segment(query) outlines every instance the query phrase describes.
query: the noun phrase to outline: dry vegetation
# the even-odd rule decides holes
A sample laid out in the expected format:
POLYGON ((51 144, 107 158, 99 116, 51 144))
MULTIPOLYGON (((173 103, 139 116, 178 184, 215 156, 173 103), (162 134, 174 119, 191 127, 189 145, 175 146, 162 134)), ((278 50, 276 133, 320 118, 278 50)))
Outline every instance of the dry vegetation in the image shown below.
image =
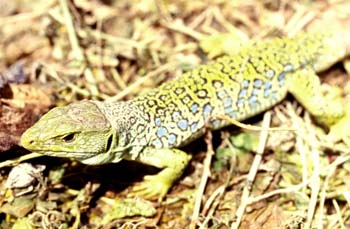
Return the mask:
MULTIPOLYGON (((138 199, 134 200, 125 198, 133 182, 143 177, 138 173, 149 169, 126 163, 96 167, 86 166, 67 160, 45 157, 33 159, 19 167, 13 162, 7 162, 8 167, 0 167, 0 228, 182 228, 187 227, 210 228, 269 228, 350 228, 350 157, 349 142, 335 144, 328 142, 323 131, 293 99, 289 99, 264 116, 263 125, 295 130, 287 130, 235 133, 238 128, 229 128, 206 136, 185 148, 195 156, 183 178, 174 187, 163 203, 149 202, 138 199), (16 166, 18 173, 9 177, 9 171, 16 166)), ((350 29, 350 5, 348 1, 329 1, 217 0, 168 1, 156 0, 42 0, 33 1, 19 0, 14 1, 0 0, 0 160, 4 161, 28 152, 16 146, 22 132, 51 107, 64 105, 82 99, 92 99, 116 101, 129 99, 220 55, 234 53, 237 48, 248 39, 263 39, 274 36, 290 36, 302 30, 315 29, 350 29)), ((350 89, 349 73, 340 65, 322 74, 326 84, 340 87, 340 93, 348 97, 350 89)), ((261 116, 247 122, 255 124, 261 120, 261 116)))

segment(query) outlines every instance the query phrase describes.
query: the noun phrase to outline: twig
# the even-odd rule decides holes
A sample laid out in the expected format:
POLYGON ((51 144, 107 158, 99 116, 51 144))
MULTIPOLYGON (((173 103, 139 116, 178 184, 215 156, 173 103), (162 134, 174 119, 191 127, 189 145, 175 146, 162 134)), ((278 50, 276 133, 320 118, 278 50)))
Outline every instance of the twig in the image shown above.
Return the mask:
POLYGON ((7 160, 0 163, 0 168, 8 166, 12 166, 16 164, 18 164, 23 161, 39 157, 43 156, 42 154, 34 153, 29 153, 31 154, 27 154, 12 160, 7 160))
POLYGON ((204 160, 204 167, 203 172, 199 186, 197 192, 192 216, 190 225, 190 229, 195 229, 199 216, 203 193, 204 193, 208 178, 210 176, 210 172, 211 160, 214 154, 214 152, 212 144, 212 135, 210 131, 207 134, 205 139, 207 144, 207 152, 206 156, 204 160))
MULTIPOLYGON (((300 189, 307 186, 310 182, 312 178, 313 177, 310 177, 303 182, 299 184, 291 186, 287 188, 275 190, 265 194, 256 197, 250 198, 248 204, 251 204, 271 197, 275 195, 293 192, 295 192, 300 189)), ((320 172, 322 174, 337 167, 338 166, 350 160, 350 156, 349 154, 347 155, 343 155, 339 157, 329 165, 323 168, 320 172)), ((348 198, 346 198, 346 194, 345 192, 345 197, 348 201, 349 207, 350 205, 350 194, 348 198)))
POLYGON ((296 131, 296 128, 282 127, 270 127, 265 129, 264 127, 251 125, 249 124, 245 124, 234 119, 226 115, 220 115, 212 117, 228 121, 229 122, 233 125, 234 125, 243 129, 254 131, 292 131, 296 131))
POLYGON ((190 28, 183 24, 183 22, 181 21, 166 22, 162 21, 162 24, 169 29, 182 33, 191 37, 197 40, 202 40, 204 36, 203 34, 190 28))
POLYGON ((336 200, 337 199, 332 199, 332 201, 333 205, 336 210, 338 221, 342 229, 346 229, 346 227, 343 219, 342 216, 340 208, 336 200))
POLYGON ((302 183, 288 187, 287 188, 279 189, 269 192, 265 194, 254 197, 249 198, 248 204, 252 204, 271 197, 277 195, 287 193, 295 192, 302 188, 307 186, 309 184, 309 180, 308 180, 304 183, 302 183))
POLYGON ((317 144, 317 138, 316 140, 314 129, 310 126, 308 131, 310 134, 311 141, 310 142, 312 158, 313 158, 313 172, 311 182, 309 186, 310 186, 311 190, 311 195, 309 204, 308 209, 307 220, 305 226, 305 228, 311 228, 312 222, 316 209, 318 197, 321 188, 320 185, 321 181, 320 174, 320 156, 319 158, 320 151, 318 150, 319 146, 317 144))
POLYGON ((119 100, 121 99, 139 87, 149 80, 153 78, 154 76, 158 76, 158 78, 161 73, 168 71, 173 67, 175 66, 175 63, 168 63, 166 64, 161 66, 153 71, 149 72, 146 76, 143 77, 138 79, 137 81, 130 85, 126 87, 126 88, 116 95, 106 99, 106 101, 110 102, 114 102, 119 100))
MULTIPOLYGON (((326 191, 328 187, 329 181, 332 177, 336 170, 336 168, 342 164, 350 159, 349 155, 344 155, 339 157, 329 165, 328 173, 323 185, 322 192, 321 190, 320 196, 319 217, 318 228, 322 228, 323 224, 322 226, 323 220, 322 221, 323 216, 323 211, 324 205, 326 198, 326 191)), ((350 207, 350 202, 348 202, 348 203, 350 207)), ((347 199, 349 198, 344 197, 347 199)))
MULTIPOLYGON (((268 135, 268 131, 264 130, 260 132, 260 139, 258 149, 252 165, 247 177, 246 184, 244 188, 242 193, 240 206, 239 206, 235 215, 235 219, 231 226, 231 229, 238 229, 249 201, 249 198, 253 183, 257 174, 259 166, 261 162, 266 143, 268 135)), ((266 112, 264 116, 263 122, 262 125, 263 129, 269 128, 269 127, 271 120, 271 114, 270 112, 266 112)))
POLYGON ((56 5, 56 0, 49 0, 46 5, 38 9, 31 12, 23 13, 18 14, 6 17, 2 17, 0 21, 0 26, 2 26, 6 24, 16 23, 22 21, 29 21, 41 16, 42 15, 48 12, 46 11, 51 8, 55 3, 56 5))
MULTIPOLYGON (((215 190, 213 193, 208 199, 203 208, 202 213, 203 216, 207 215, 206 216, 200 228, 201 229, 203 229, 208 227, 207 225, 209 221, 213 216, 216 210, 220 203, 220 201, 225 193, 226 188, 230 185, 230 182, 234 172, 235 164, 236 166, 235 156, 232 156, 230 162, 231 160, 229 172, 229 176, 227 176, 225 183, 215 190), (215 198, 217 200, 214 202, 215 198)), ((231 142, 226 139, 226 141, 229 147, 233 152, 234 148, 231 143, 231 142)))
POLYGON ((86 67, 84 71, 84 76, 85 76, 89 86, 92 96, 97 97, 99 96, 99 92, 97 87, 96 85, 96 81, 93 75, 92 71, 88 66, 88 64, 83 52, 79 44, 78 37, 77 39, 77 34, 74 27, 73 20, 68 7, 67 0, 59 0, 60 6, 63 13, 64 21, 65 24, 68 32, 68 36, 70 41, 74 57, 79 61, 85 64, 87 66, 86 67))
MULTIPOLYGON (((216 198, 217 200, 217 197, 219 197, 224 193, 226 186, 224 185, 222 185, 218 187, 210 196, 204 205, 202 213, 203 213, 204 216, 208 210, 213 203, 216 198)), ((207 216, 205 221, 208 221, 210 217, 207 216)), ((204 226, 207 224, 205 223, 204 222, 202 226, 204 226)))

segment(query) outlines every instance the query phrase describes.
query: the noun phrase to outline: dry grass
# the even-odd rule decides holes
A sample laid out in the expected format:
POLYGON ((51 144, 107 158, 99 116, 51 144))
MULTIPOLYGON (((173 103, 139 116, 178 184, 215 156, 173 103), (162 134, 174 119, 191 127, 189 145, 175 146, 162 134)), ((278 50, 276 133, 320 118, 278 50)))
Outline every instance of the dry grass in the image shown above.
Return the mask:
MULTIPOLYGON (((50 95, 54 100, 55 105, 63 105, 80 99, 94 99, 115 101, 130 99, 215 57, 226 53, 233 53, 237 43, 243 43, 248 39, 261 39, 277 35, 291 36, 299 31, 315 27, 322 22, 332 22, 332 28, 349 29, 350 5, 348 1, 252 1, 207 0, 179 1, 145 0, 93 1, 82 0, 78 1, 56 0, 31 1, 13 1, 14 6, 6 1, 0 1, 0 9, 9 9, 0 11, 0 72, 20 59, 25 61, 25 71, 29 74, 30 84, 50 89, 50 95), (210 43, 210 37, 224 33, 232 37, 232 43, 210 43)), ((266 144, 262 141, 259 151, 257 164, 249 171, 253 158, 254 147, 246 143, 245 148, 253 148, 249 151, 235 151, 233 145, 236 137, 223 130, 220 146, 207 141, 208 153, 221 151, 230 154, 229 158, 208 158, 203 162, 205 147, 200 152, 190 145, 189 150, 196 155, 183 181, 176 185, 164 203, 156 205, 157 213, 153 218, 137 218, 116 220, 100 226, 104 213, 111 207, 96 200, 96 196, 111 197, 124 197, 128 190, 120 193, 110 188, 100 189, 105 179, 83 179, 83 186, 76 187, 69 178, 79 172, 89 175, 82 166, 70 161, 38 161, 47 165, 50 170, 32 192, 37 194, 31 199, 32 207, 20 217, 2 209, 0 228, 25 225, 27 219, 38 228, 142 228, 149 227, 172 228, 195 227, 206 228, 350 228, 350 178, 349 146, 344 143, 335 144, 328 142, 324 134, 302 109, 290 99, 272 110, 272 126, 296 131, 281 130, 271 131, 266 144), (219 170, 213 170, 211 160, 219 162, 219 170), (194 187, 203 187, 195 200, 194 187), (202 171, 206 171, 201 183, 202 171)), ((341 86, 344 95, 348 97, 350 85, 348 77, 340 66, 324 74, 327 84, 341 86)), ((4 187, 7 170, 3 170, 0 190, 3 195, 0 200, 0 205, 10 202, 4 187)), ((204 142, 199 140, 196 144, 200 146, 204 142)), ((213 136, 218 138, 220 131, 213 136)))

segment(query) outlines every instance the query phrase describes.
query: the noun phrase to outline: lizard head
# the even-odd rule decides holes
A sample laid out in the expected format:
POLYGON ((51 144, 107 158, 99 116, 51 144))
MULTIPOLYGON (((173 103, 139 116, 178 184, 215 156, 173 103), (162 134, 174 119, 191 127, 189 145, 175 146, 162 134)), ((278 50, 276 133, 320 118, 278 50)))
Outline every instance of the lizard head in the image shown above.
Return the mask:
POLYGON ((73 158, 86 164, 100 164, 110 162, 117 162, 121 160, 123 155, 122 151, 116 152, 118 137, 111 125, 104 115, 93 102, 87 101, 81 101, 62 107, 58 107, 54 108, 40 118, 41 119, 30 128, 25 131, 21 138, 21 145, 25 148, 33 152, 40 153, 45 155, 61 157, 73 158))

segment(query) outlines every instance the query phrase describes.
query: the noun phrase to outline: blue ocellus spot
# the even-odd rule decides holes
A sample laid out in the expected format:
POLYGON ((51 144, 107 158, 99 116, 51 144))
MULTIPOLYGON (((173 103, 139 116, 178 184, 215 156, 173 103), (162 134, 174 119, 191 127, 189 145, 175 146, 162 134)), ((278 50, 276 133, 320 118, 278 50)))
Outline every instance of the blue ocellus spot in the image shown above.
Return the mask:
POLYGON ((253 110, 257 109, 258 105, 258 103, 256 102, 252 102, 254 103, 250 103, 250 108, 253 110))
POLYGON ((264 92, 264 97, 269 97, 271 94, 271 89, 269 88, 267 89, 265 89, 264 92))
POLYGON ((277 100, 277 93, 278 92, 274 91, 271 93, 271 96, 272 100, 277 100))
POLYGON ((199 105, 197 103, 193 103, 195 104, 192 104, 191 109, 192 113, 196 113, 198 111, 199 105))
POLYGON ((285 80, 286 74, 285 72, 281 72, 278 77, 279 85, 282 86, 285 84, 285 80))
POLYGON ((162 126, 158 128, 157 132, 157 136, 160 137, 165 136, 167 133, 167 129, 164 127, 162 126))
POLYGON ((246 96, 247 94, 247 89, 241 89, 238 95, 239 98, 242 98, 246 96))
POLYGON ((238 117, 237 116, 237 112, 232 110, 233 111, 231 111, 227 113, 226 113, 229 117, 234 118, 238 117))
POLYGON ((249 86, 250 81, 245 79, 244 81, 243 79, 241 86, 244 88, 248 88, 249 86))
POLYGON ((264 87, 266 89, 270 89, 272 87, 272 83, 270 81, 266 81, 268 82, 265 82, 264 87))
POLYGON ((284 71, 287 72, 289 72, 293 70, 293 66, 290 64, 286 64, 284 67, 284 71))
POLYGON ((174 134, 170 134, 168 138, 168 142, 170 145, 174 144, 177 138, 178 137, 174 134))
POLYGON ((232 105, 232 98, 231 97, 227 97, 223 100, 224 106, 225 107, 231 107, 232 105))
POLYGON ((257 87, 258 88, 262 86, 263 82, 261 79, 255 79, 253 83, 254 87, 257 87))
POLYGON ((162 125, 161 124, 161 120, 158 116, 155 120, 155 124, 158 126, 162 125))
POLYGON ((180 113, 181 112, 175 111, 172 116, 173 116, 173 119, 176 119, 180 117, 180 113))
POLYGON ((253 95, 249 97, 248 100, 249 103, 253 103, 253 102, 257 101, 257 96, 253 95))
POLYGON ((228 114, 233 111, 233 109, 230 105, 230 107, 225 107, 224 110, 225 114, 228 114))
POLYGON ((178 126, 181 130, 186 130, 188 127, 188 121, 186 120, 180 120, 180 122, 179 120, 177 124, 178 126))
POLYGON ((219 91, 217 94, 219 98, 223 99, 226 95, 226 92, 224 91, 219 91))
POLYGON ((255 88, 253 88, 252 93, 254 95, 258 95, 259 91, 259 89, 255 88))
POLYGON ((237 107, 242 107, 244 104, 245 99, 243 98, 239 98, 236 103, 237 107))
POLYGON ((153 142, 153 146, 158 147, 156 148, 161 148, 163 144, 162 143, 160 139, 155 139, 153 142))
POLYGON ((191 125, 191 132, 195 132, 197 129, 198 123, 196 122, 192 124, 191 125))
POLYGON ((206 104, 203 109, 203 115, 205 116, 209 116, 212 110, 212 107, 208 104, 206 104))
POLYGON ((272 78, 275 74, 274 70, 270 69, 265 72, 265 76, 268 78, 272 78))
POLYGON ((211 122, 214 128, 215 127, 219 127, 221 122, 220 120, 214 119, 216 120, 212 120, 211 122))

